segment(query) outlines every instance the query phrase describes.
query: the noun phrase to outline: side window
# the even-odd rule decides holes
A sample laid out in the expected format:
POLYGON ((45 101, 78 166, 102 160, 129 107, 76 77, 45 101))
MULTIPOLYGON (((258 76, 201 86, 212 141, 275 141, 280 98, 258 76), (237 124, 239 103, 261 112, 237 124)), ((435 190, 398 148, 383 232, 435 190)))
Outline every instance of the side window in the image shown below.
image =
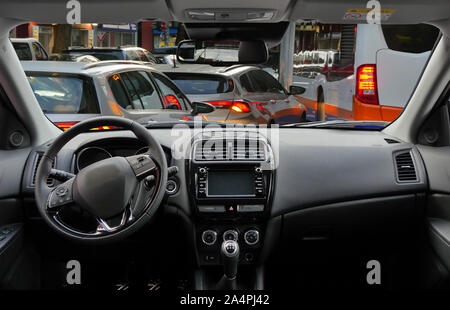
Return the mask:
POLYGON ((149 77, 146 72, 136 71, 132 71, 125 73, 129 80, 125 84, 129 92, 132 99, 134 108, 151 109, 162 109, 163 107, 158 93, 153 83, 149 77))
POLYGON ((268 73, 263 70, 254 70, 249 73, 250 77, 255 88, 255 92, 266 92, 283 94, 285 93, 283 88, 277 80, 272 76, 268 73))
POLYGON ((36 60, 48 60, 48 57, 46 53, 40 45, 36 43, 34 43, 32 44, 34 53, 36 57, 36 60))
POLYGON ((162 93, 164 103, 166 107, 172 105, 177 106, 179 110, 185 110, 190 109, 190 105, 188 100, 177 86, 167 78, 160 74, 153 72, 152 74, 154 78, 156 83, 160 89, 162 93))
POLYGON ((419 24, 415 25, 382 25, 382 29, 388 48, 397 51, 411 53, 421 53, 432 50, 439 35, 439 29, 434 26, 425 24, 419 24))
POLYGON ((13 43, 13 46, 18 56, 19 60, 32 60, 32 56, 31 51, 29 47, 28 43, 13 43))
POLYGON ((121 77, 119 74, 115 74, 109 78, 108 81, 109 84, 112 92, 116 100, 116 101, 122 108, 127 109, 131 109, 132 107, 127 93, 121 81, 121 77))
POLYGON ((129 60, 138 61, 142 61, 138 54, 135 50, 127 50, 126 53, 126 59, 129 60))
POLYGON ((249 78, 249 74, 247 73, 246 73, 240 76, 240 83, 243 88, 248 92, 255 92, 255 90, 253 88, 249 78))

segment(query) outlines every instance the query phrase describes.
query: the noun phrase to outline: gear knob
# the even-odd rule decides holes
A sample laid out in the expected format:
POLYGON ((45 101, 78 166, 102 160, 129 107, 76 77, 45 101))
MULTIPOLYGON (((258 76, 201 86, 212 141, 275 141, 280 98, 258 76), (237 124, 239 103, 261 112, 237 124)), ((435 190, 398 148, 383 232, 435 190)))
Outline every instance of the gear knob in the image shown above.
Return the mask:
POLYGON ((240 254, 239 246, 237 242, 233 240, 226 240, 222 243, 221 250, 221 255, 224 268, 224 273, 225 277, 231 280, 236 278, 239 259, 239 252, 240 254))

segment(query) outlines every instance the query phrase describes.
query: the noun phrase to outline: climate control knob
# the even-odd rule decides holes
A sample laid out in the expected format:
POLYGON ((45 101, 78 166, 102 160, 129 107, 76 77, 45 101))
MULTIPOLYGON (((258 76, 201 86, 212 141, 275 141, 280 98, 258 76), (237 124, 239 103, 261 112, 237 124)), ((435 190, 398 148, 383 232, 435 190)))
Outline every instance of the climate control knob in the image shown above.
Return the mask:
POLYGON ((257 230, 251 229, 253 230, 248 230, 244 235, 244 239, 246 243, 246 244, 250 245, 254 245, 258 243, 259 241, 259 231, 257 230))
POLYGON ((230 230, 228 230, 223 233, 223 239, 224 241, 229 240, 237 241, 238 239, 238 232, 236 230, 232 229, 230 230))
POLYGON ((207 230, 202 233, 202 242, 207 245, 210 246, 214 244, 216 242, 217 238, 217 234, 215 231, 211 230, 207 230))

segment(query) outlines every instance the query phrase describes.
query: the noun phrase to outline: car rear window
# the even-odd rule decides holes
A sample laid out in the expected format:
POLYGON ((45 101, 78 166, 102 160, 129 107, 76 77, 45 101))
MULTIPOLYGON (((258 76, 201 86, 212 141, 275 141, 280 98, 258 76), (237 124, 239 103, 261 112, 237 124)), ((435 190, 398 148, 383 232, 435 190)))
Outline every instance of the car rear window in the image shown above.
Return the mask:
POLYGON ((100 112, 95 90, 90 80, 86 78, 74 75, 65 75, 47 74, 27 72, 27 77, 36 98, 44 113, 51 114, 96 114, 100 112))
POLYGON ((421 53, 432 50, 437 40, 439 33, 439 29, 433 26, 425 24, 418 24, 414 25, 381 25, 385 39, 385 40, 389 48, 396 51, 412 53, 421 53))
POLYGON ((32 56, 31 51, 29 47, 28 43, 13 43, 13 46, 18 56, 19 60, 32 60, 32 56))
POLYGON ((225 93, 233 91, 233 85, 232 81, 218 75, 200 74, 188 74, 170 73, 166 73, 184 93, 193 95, 200 94, 210 94, 225 93))
POLYGON ((68 51, 68 53, 72 54, 76 54, 91 55, 97 58, 102 61, 111 60, 124 60, 124 56, 122 52, 120 51, 88 51, 78 50, 74 50, 72 51, 68 51))

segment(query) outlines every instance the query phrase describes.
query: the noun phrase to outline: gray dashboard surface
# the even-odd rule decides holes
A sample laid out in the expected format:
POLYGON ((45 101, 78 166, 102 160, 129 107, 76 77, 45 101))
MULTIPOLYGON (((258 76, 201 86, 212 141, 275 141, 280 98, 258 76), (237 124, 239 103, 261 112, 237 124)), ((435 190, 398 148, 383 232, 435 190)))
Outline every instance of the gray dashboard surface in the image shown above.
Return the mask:
MULTIPOLYGON (((413 145, 401 142, 393 144, 386 143, 385 138, 393 138, 380 132, 373 131, 294 128, 282 128, 274 130, 266 130, 264 134, 271 143, 276 161, 275 183, 272 210, 272 217, 297 210, 329 203, 410 193, 424 192, 427 188, 425 172, 421 157, 413 145), (397 151, 412 149, 419 181, 411 184, 401 184, 396 181, 393 153, 397 151)), ((58 160, 73 158, 73 152, 94 141, 111 138, 135 138, 130 131, 112 131, 110 132, 93 132, 77 136, 64 147, 58 156, 58 160)), ((150 129, 158 141, 167 148, 180 150, 190 144, 190 140, 196 132, 192 129, 187 129, 176 132, 169 129, 150 129)), ((170 197, 168 202, 182 208, 186 213, 190 214, 189 200, 184 171, 186 157, 174 156, 171 164, 182 168, 178 176, 181 182, 180 186, 181 190, 175 195, 170 197)))

